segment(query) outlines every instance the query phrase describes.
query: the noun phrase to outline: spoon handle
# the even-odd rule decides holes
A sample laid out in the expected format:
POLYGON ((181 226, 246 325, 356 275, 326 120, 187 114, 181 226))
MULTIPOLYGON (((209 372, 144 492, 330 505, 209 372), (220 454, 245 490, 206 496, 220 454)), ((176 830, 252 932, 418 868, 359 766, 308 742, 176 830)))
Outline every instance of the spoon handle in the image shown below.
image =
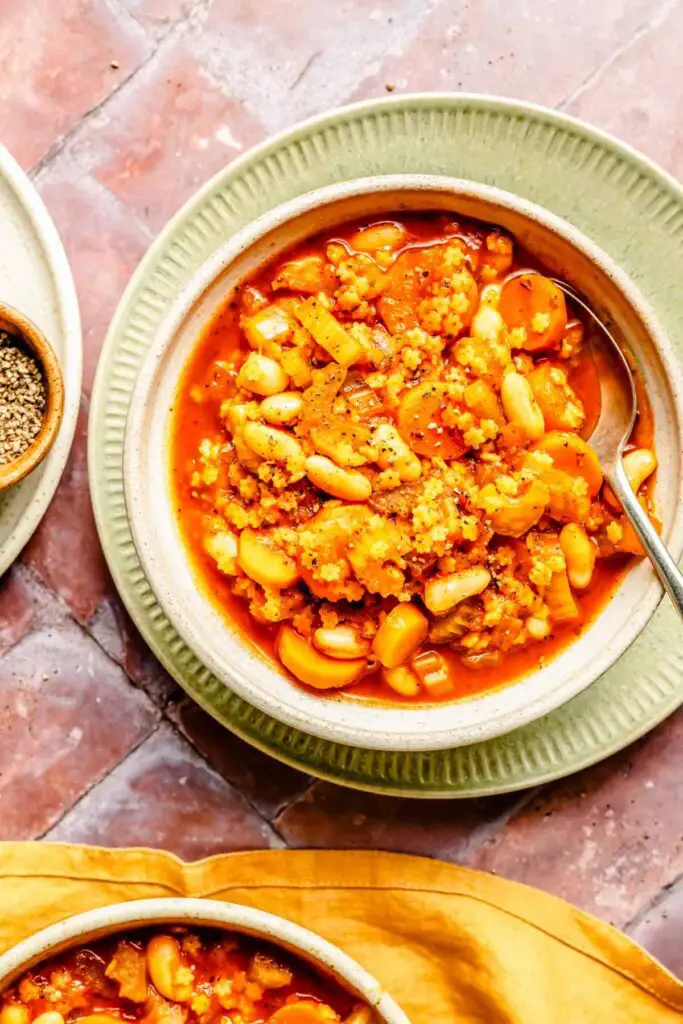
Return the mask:
POLYGON ((627 479, 621 459, 618 459, 614 469, 606 474, 610 485, 621 503, 624 511, 640 540, 661 582, 682 619, 683 617, 683 576, 649 518, 640 504, 627 479))

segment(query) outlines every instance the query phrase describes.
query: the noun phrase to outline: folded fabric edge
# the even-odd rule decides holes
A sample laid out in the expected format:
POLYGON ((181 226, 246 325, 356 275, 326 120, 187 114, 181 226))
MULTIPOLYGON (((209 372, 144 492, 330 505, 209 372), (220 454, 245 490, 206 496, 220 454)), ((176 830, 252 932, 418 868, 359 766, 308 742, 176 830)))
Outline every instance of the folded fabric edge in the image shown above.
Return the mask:
POLYGON ((235 892, 274 888, 307 889, 388 890, 414 892, 472 899, 511 916, 622 976, 670 1007, 683 1013, 683 983, 638 945, 614 927, 556 897, 535 888, 480 871, 414 855, 376 851, 295 850, 250 851, 220 854, 189 863, 166 851, 144 848, 115 849, 59 843, 0 842, 0 878, 39 876, 97 882, 159 886, 168 889, 170 895, 233 899, 240 902, 235 892), (635 953, 644 972, 642 977, 635 973, 630 963, 635 953), (303 881, 293 879, 297 872, 303 881))

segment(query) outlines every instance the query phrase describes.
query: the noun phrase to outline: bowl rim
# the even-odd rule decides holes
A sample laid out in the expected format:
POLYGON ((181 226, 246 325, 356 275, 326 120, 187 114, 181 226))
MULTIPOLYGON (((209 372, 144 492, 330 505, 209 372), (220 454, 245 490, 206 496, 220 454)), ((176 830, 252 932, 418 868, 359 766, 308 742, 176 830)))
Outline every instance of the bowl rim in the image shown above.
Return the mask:
POLYGON ((204 898, 178 897, 160 897, 107 905, 74 915, 40 930, 12 947, 0 956, 0 993, 6 989, 24 970, 79 942, 121 932, 133 927, 152 926, 156 924, 187 923, 203 926, 227 928, 280 945, 311 964, 317 970, 330 973, 349 988, 381 1016, 382 1024, 411 1024, 410 1020, 380 982, 357 961, 334 944, 310 930, 277 915, 245 905, 204 898))
POLYGON ((45 335, 35 323, 14 307, 0 300, 0 319, 12 324, 17 330, 22 340, 29 349, 42 369, 47 395, 47 403, 40 430, 29 446, 16 458, 0 467, 0 490, 18 483, 42 462, 55 440, 62 421, 64 409, 64 381, 60 363, 55 351, 45 335))
MULTIPOLYGON (((143 357, 128 409, 124 438, 123 479, 126 505, 133 542, 143 570, 160 606, 181 638, 217 679, 262 711, 306 734, 366 749, 390 751, 429 751, 465 745, 500 736, 527 724, 560 707, 589 686, 623 654, 648 623, 664 593, 655 577, 646 586, 647 598, 640 601, 627 627, 600 648, 590 667, 573 673, 574 678, 555 685, 531 701, 519 700, 513 709, 506 708, 492 720, 466 725, 451 722, 444 727, 417 725, 417 716, 426 714, 436 724, 436 710, 442 722, 448 710, 456 712, 463 700, 413 708, 375 705, 368 715, 368 706, 358 703, 366 721, 375 710, 386 719, 388 711, 398 711, 402 718, 401 726, 388 731, 332 719, 312 719, 310 709, 284 705, 269 695, 267 687, 255 685, 251 678, 217 656, 205 632, 188 630, 183 603, 172 590, 159 587, 154 540, 143 514, 142 489, 138 487, 142 456, 136 445, 147 410, 145 403, 162 356, 173 340, 175 330, 220 274, 250 247, 277 228, 315 210, 349 198, 394 191, 435 192, 490 202, 523 216, 560 237, 603 270, 645 324, 668 380, 678 384, 672 388, 679 441, 683 441, 683 377, 664 333, 650 307, 631 278, 597 244, 563 218, 514 193, 482 183, 443 175, 413 174, 392 174, 363 177, 328 185, 282 203, 242 227, 209 256, 170 305, 153 342, 143 357)), ((683 552, 683 506, 678 503, 666 540, 676 561, 683 552)), ((489 695, 510 692, 516 684, 532 677, 528 674, 516 681, 472 699, 482 702, 489 695)), ((209 607, 214 607, 207 595, 199 594, 209 607)), ((330 706, 316 695, 315 704, 330 706)), ((263 669, 278 672, 263 661, 263 669)), ((301 692, 290 682, 293 695, 301 692)), ((335 707, 351 707, 349 701, 335 707)))

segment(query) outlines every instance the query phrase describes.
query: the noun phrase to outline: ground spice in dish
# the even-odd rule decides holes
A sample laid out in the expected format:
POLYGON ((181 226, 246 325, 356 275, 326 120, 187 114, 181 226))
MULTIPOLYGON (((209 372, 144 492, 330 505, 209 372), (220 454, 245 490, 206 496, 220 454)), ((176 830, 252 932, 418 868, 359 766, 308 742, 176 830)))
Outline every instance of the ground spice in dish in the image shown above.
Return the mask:
POLYGON ((30 353, 13 337, 6 332, 0 330, 0 464, 6 464, 18 458, 33 443, 41 428, 47 402, 46 387, 40 367, 30 353))

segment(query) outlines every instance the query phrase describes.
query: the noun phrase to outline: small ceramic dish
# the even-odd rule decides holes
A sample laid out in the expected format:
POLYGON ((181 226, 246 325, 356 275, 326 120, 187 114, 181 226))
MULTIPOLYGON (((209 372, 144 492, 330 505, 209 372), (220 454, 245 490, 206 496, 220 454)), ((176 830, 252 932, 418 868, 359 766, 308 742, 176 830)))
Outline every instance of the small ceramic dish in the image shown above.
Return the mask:
POLYGON ((597 312, 633 350, 655 414, 655 448, 660 462, 656 499, 664 536, 675 558, 683 551, 683 509, 681 502, 683 383, 670 345, 635 286, 605 253, 568 223, 529 202, 507 192, 467 181, 429 176, 393 175, 341 183, 301 196, 254 221, 224 244, 202 267, 174 303, 142 365, 129 409, 124 454, 124 483, 128 513, 138 555, 159 602, 179 634, 215 676, 251 704, 287 724, 324 739, 379 750, 436 750, 480 741, 516 729, 552 711, 581 692, 613 664, 643 629, 661 599, 661 590, 647 561, 634 565, 605 609, 577 640, 537 672, 469 699, 434 705, 393 705, 366 702, 341 694, 324 698, 298 687, 236 631, 229 628, 196 579, 180 535, 172 503, 169 464, 170 423, 180 374, 206 323, 231 290, 263 264, 306 237, 347 220, 397 211, 443 210, 503 227, 547 268, 582 293, 597 312))
POLYGON ((34 357, 41 370, 47 394, 47 403, 40 430, 31 443, 20 456, 0 466, 0 491, 19 482, 40 464, 50 449, 56 437, 62 418, 64 406, 64 386, 61 368, 56 354, 44 335, 34 323, 9 305, 0 302, 0 330, 17 339, 34 357))
POLYGON ((328 977, 374 1011, 378 1024, 410 1024, 409 1020, 379 982, 354 960, 335 946, 308 930, 277 916, 244 906, 205 899, 175 898, 160 898, 128 902, 100 908, 70 917, 35 934, 12 948, 0 957, 0 994, 28 969, 64 951, 91 941, 132 929, 161 924, 185 924, 208 927, 260 938, 281 947, 299 958, 324 977, 328 977))

